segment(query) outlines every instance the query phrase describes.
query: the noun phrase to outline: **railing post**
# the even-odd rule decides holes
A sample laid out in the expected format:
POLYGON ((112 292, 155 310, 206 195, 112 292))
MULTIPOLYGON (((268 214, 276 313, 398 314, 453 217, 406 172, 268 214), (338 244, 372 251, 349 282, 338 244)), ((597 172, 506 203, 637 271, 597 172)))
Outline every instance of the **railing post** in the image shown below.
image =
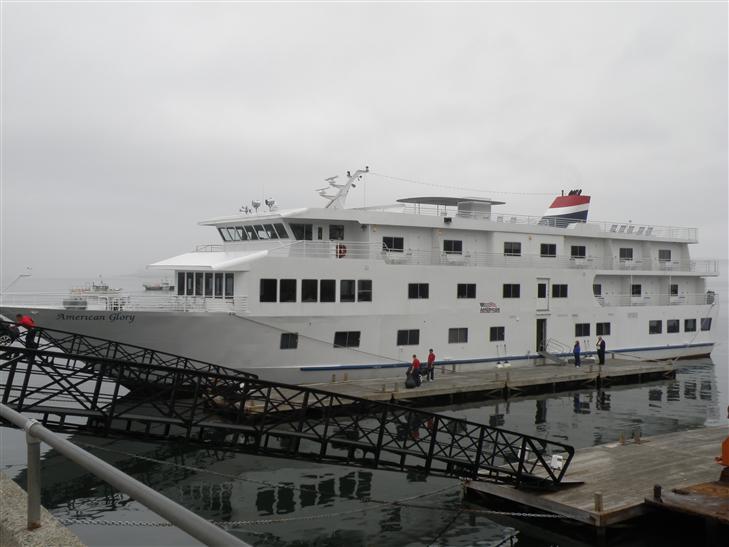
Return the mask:
POLYGON ((31 419, 27 422, 25 426, 27 450, 27 530, 33 530, 41 527, 41 508, 40 504, 41 492, 41 477, 40 440, 34 437, 31 432, 31 428, 39 422, 31 419))

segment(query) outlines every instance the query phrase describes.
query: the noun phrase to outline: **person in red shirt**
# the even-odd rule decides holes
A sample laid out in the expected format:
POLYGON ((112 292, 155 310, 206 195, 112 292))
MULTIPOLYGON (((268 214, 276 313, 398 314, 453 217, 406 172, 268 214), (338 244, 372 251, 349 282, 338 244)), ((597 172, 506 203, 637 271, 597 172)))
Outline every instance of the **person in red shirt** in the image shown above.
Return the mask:
POLYGON ((434 353, 432 347, 429 351, 429 354, 427 360, 427 364, 426 377, 430 381, 434 380, 434 364, 436 357, 434 353))
POLYGON ((18 325, 26 328, 26 337, 25 344, 26 348, 36 347, 34 342, 35 334, 35 324, 32 319, 32 318, 26 315, 16 314, 16 322, 18 325))
POLYGON ((417 386, 421 385, 421 379, 420 362, 415 354, 413 354, 413 358, 410 369, 411 373, 415 379, 417 386))

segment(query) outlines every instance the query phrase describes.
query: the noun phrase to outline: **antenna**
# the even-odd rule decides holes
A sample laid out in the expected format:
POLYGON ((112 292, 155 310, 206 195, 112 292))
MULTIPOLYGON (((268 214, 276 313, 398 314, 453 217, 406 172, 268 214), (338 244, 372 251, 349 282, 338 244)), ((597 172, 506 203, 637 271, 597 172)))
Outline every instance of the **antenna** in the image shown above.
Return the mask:
POLYGON ((257 214, 259 208, 261 205, 261 201, 257 200, 252 200, 251 204, 257 214))

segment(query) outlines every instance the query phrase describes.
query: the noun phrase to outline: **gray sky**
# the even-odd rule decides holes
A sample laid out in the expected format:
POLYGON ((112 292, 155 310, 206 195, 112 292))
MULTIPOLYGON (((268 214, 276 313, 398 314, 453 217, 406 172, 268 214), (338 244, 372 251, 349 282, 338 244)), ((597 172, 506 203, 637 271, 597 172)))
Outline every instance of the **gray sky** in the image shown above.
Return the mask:
MULTIPOLYGON (((379 173, 434 183, 483 189, 485 195, 506 201, 503 212, 540 215, 552 197, 500 194, 496 192, 552 192, 579 187, 592 196, 590 219, 698 227, 701 243, 692 249, 695 258, 727 258, 727 4, 629 4, 338 4, 6 3, 2 5, 2 287, 28 266, 40 277, 92 277, 134 272, 155 261, 190 250, 194 244, 217 242, 213 229, 196 226, 200 219, 233 213, 252 198, 275 197, 282 208, 323 205, 314 191, 325 177, 366 166, 379 173)), ((367 204, 378 204, 417 194, 466 194, 371 177, 367 185, 367 204)), ((351 205, 364 204, 360 187, 349 196, 351 205)))

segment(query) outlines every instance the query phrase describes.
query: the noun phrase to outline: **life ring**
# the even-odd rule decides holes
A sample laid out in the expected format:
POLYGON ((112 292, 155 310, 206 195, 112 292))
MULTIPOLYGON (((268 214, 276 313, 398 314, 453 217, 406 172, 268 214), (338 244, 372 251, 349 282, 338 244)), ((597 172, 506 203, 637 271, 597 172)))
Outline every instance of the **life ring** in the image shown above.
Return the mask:
POLYGON ((336 254, 337 258, 343 258, 347 253, 347 249, 345 245, 343 244, 337 244, 336 247, 336 254))

